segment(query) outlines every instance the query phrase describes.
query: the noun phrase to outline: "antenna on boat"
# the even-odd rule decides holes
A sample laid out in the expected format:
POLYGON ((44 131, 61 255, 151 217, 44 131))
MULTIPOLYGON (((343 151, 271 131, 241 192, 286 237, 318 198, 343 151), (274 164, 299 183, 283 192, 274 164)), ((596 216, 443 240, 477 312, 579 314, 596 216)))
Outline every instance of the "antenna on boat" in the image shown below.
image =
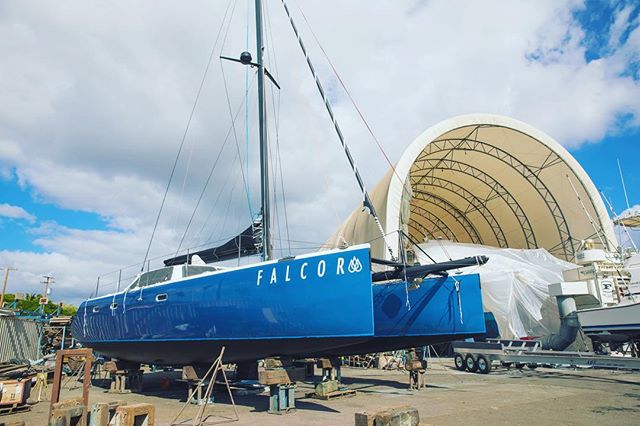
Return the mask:
POLYGON ((625 198, 627 207, 627 209, 630 209, 630 205, 626 188, 625 182, 623 176, 619 159, 617 159, 617 163, 621 180, 622 185, 625 198))

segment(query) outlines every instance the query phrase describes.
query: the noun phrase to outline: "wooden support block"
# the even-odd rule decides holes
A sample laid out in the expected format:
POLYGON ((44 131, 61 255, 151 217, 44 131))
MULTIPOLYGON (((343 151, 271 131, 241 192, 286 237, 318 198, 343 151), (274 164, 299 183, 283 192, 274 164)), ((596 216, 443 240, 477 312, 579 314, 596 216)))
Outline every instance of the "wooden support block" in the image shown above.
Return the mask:
POLYGON ((104 403, 97 403, 93 405, 91 410, 89 422, 89 426, 109 426, 111 419, 115 416, 115 412, 118 407, 125 404, 123 401, 114 401, 116 402, 104 403))
POLYGON ((419 414, 417 409, 409 406, 400 406, 375 413, 374 426, 419 426, 419 414))
POLYGON ((117 371, 118 370, 116 362, 112 361, 106 361, 103 365, 103 370, 110 374, 115 374, 117 371))
POLYGON ((356 412, 355 415, 355 426, 374 426, 375 416, 375 414, 364 412, 356 412))
POLYGON ((67 426, 84 425, 86 424, 85 415, 85 408, 82 404, 78 406, 69 406, 61 408, 54 408, 49 419, 49 426, 67 426))
POLYGON ((192 381, 199 380, 199 378, 193 366, 183 366, 182 371, 182 379, 192 381))
POLYGON ((331 362, 328 358, 321 358, 317 360, 317 367, 323 369, 329 369, 333 368, 333 366, 331 362))
POLYGON ((321 396, 325 396, 329 394, 338 390, 339 385, 337 381, 335 380, 330 380, 328 381, 322 382, 316 385, 315 387, 315 391, 316 395, 321 396))
POLYGON ((259 371, 259 383, 266 385, 272 385, 293 383, 304 378, 305 372, 304 367, 290 367, 288 368, 280 368, 276 369, 259 371))
POLYGON ((155 408, 152 404, 145 403, 121 406, 116 409, 116 414, 113 420, 114 426, 153 426, 155 422, 155 408))

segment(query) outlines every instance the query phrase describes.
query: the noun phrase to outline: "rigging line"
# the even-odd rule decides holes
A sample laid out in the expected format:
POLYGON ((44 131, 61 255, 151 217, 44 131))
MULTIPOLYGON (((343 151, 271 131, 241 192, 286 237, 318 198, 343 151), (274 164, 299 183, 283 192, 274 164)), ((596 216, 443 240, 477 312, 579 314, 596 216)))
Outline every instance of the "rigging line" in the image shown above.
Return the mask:
POLYGON ((229 1, 214 43, 210 53, 204 73, 197 91, 193 106, 190 112, 185 129, 183 133, 179 148, 175 159, 172 168, 170 175, 156 219, 142 265, 142 272, 144 269, 144 265, 147 261, 150 250, 159 222, 167 197, 176 169, 186 138, 189 129, 206 79, 212 59, 215 53, 216 47, 228 13, 232 0, 229 1))
MULTIPOLYGON (((281 92, 275 90, 273 85, 270 85, 271 96, 270 98, 274 115, 275 127, 276 157, 276 171, 279 171, 280 182, 280 186, 282 197, 282 207, 284 218, 284 225, 287 238, 288 251, 291 255, 291 246, 289 240, 290 236, 285 192, 284 181, 284 177, 282 167, 282 158, 279 141, 280 114, 281 104, 281 92)), ((277 80, 279 75, 275 45, 272 31, 271 18, 269 8, 265 6, 266 16, 266 24, 268 35, 267 52, 268 62, 271 63, 273 58, 274 70, 274 74, 277 80)), ((278 232, 281 233, 281 226, 280 219, 278 216, 278 232)), ((277 183, 274 178, 274 188, 277 188, 277 183)), ((281 253, 285 252, 281 247, 281 253)))
MULTIPOLYGON (((226 225, 228 220, 230 207, 233 203, 233 198, 237 181, 233 180, 232 186, 229 195, 228 202, 226 203, 226 207, 225 212, 223 216, 223 219, 220 230, 220 235, 223 235, 222 234, 226 228, 226 225)), ((235 234, 237 235, 237 231, 235 234)))
POLYGON ((395 166, 391 161, 379 140, 358 106, 355 100, 348 89, 323 46, 320 42, 309 22, 300 5, 297 4, 298 8, 312 35, 323 54, 338 81, 350 100, 354 108, 358 114, 386 161, 393 171, 393 173, 403 186, 403 192, 406 192, 410 197, 411 195, 407 189, 405 184, 398 174, 395 166))
POLYGON ((607 237, 603 229, 599 230, 598 229, 593 219, 587 209, 573 183, 571 179, 567 173, 566 176, 583 210, 594 230, 596 235, 600 241, 605 251, 608 247, 608 245, 605 241, 607 237), (602 238, 601 231, 605 238, 605 239, 602 238))
MULTIPOLYGON (((233 115, 226 77, 224 72, 224 68, 222 59, 220 59, 220 65, 224 84, 225 92, 229 114, 232 122, 233 134, 238 158, 240 158, 240 167, 242 178, 243 184, 247 198, 250 219, 252 219, 252 211, 249 191, 248 188, 248 184, 243 167, 239 144, 236 130, 235 121, 233 115)), ((245 112, 248 107, 245 97, 244 105, 245 107, 245 112)))
MULTIPOLYGON (((217 156, 211 168, 208 176, 199 197, 195 207, 189 220, 180 242, 176 251, 174 257, 176 257, 183 243, 187 233, 190 227, 195 215, 206 190, 223 151, 226 146, 231 134, 234 127, 235 120, 233 121, 226 135, 222 146, 219 151, 217 156)), ((236 118, 241 110, 243 105, 240 105, 236 113, 236 118)))
POLYGON ((402 230, 398 231, 401 233, 416 247, 428 258, 434 263, 437 263, 421 246, 409 235, 402 230))
MULTIPOLYGON (((249 87, 249 67, 245 67, 244 71, 245 95, 245 162, 244 164, 245 168, 245 175, 249 177, 249 100, 248 102, 250 88, 249 87)), ((245 51, 249 51, 249 37, 250 27, 249 23, 250 21, 249 17, 251 9, 251 0, 247 0, 247 11, 246 28, 245 51)), ((251 193, 249 183, 245 182, 249 210, 251 215, 253 216, 253 209, 251 203, 251 193)), ((254 74, 255 79, 256 74, 254 74)))
MULTIPOLYGON (((616 213, 610 200, 606 197, 605 193, 601 190, 599 190, 600 193, 608 205, 610 211, 614 218, 618 218, 619 217, 616 213)), ((621 228, 623 229, 632 245, 635 251, 636 249, 637 252, 637 247, 631 236, 627 227, 624 223, 620 222, 621 228)), ((618 237, 621 241, 621 236, 619 233, 618 237)))
POLYGON ((301 37, 290 13, 285 0, 281 0, 283 5, 297 39, 300 47, 306 59, 307 64, 315 80, 316 85, 325 105, 325 107, 331 119, 345 154, 355 175, 359 186, 364 197, 363 206, 368 209, 376 224, 391 258, 395 258, 393 251, 386 238, 386 235, 379 218, 371 201, 357 167, 343 136, 342 132, 333 112, 332 108, 317 74, 312 64, 301 37))
POLYGON ((226 178, 220 190, 217 195, 215 200, 211 208, 207 217, 200 230, 196 233, 195 238, 201 235, 208 224, 218 204, 219 200, 231 178, 230 172, 226 177, 226 178))

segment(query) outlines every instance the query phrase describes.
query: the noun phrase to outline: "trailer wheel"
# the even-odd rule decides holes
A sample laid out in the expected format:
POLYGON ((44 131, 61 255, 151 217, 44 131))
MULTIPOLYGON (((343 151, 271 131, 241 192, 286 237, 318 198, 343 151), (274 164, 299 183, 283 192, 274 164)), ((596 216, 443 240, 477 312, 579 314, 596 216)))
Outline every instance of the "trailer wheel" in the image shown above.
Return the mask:
POLYGON ((515 366, 516 368, 521 370, 522 369, 525 367, 525 363, 515 363, 515 366))
POLYGON ((513 364, 512 362, 501 361, 501 365, 506 368, 510 368, 513 364))
POLYGON ((528 363, 527 366, 529 369, 534 370, 538 367, 538 365, 534 363, 528 363))
POLYGON ((455 353, 454 358, 454 364, 456 369, 460 371, 464 371, 466 367, 464 357, 459 353, 455 353))
POLYGON ((491 361, 485 356, 483 355, 479 355, 477 359, 477 367, 478 373, 483 374, 487 374, 491 371, 492 367, 491 361))
POLYGON ((476 372, 478 367, 478 365, 476 359, 472 354, 468 354, 465 359, 465 361, 466 369, 470 372, 476 372))

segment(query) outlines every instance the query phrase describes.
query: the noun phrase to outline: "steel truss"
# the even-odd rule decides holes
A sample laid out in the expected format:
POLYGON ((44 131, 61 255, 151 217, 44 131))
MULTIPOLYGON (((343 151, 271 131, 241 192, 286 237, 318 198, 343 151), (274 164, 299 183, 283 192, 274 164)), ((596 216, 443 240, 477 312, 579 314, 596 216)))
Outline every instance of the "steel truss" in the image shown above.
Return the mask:
POLYGON ((483 244, 480 234, 473 224, 463 212, 447 200, 437 195, 421 191, 414 189, 414 199, 422 201, 436 206, 449 213, 461 226, 469 236, 473 244, 483 244))
POLYGON ((434 234, 434 229, 430 230, 419 221, 423 220, 431 224, 435 230, 440 231, 449 241, 459 241, 455 234, 448 225, 444 222, 436 215, 416 205, 412 205, 411 208, 412 213, 417 213, 421 219, 415 219, 410 221, 408 226, 418 232, 423 238, 418 241, 423 241, 425 237, 429 236, 432 240, 438 237, 438 235, 434 234))
POLYGON ((522 227, 526 242, 529 248, 537 247, 534 235, 529 222, 520 205, 510 193, 492 177, 469 164, 453 160, 453 151, 472 151, 481 153, 496 159, 508 165, 522 176, 534 189, 544 201, 556 225, 561 243, 557 250, 566 258, 572 258, 575 248, 566 219, 556 199, 539 177, 540 173, 544 170, 562 163, 562 159, 552 152, 547 157, 540 166, 533 166, 525 164, 507 152, 488 143, 477 139, 478 128, 487 126, 475 126, 472 132, 466 138, 451 138, 436 140, 430 143, 415 161, 413 165, 421 165, 418 171, 428 171, 425 175, 415 181, 412 177, 412 186, 416 187, 422 183, 420 179, 427 179, 436 169, 451 170, 467 174, 487 184, 492 190, 485 203, 499 197, 504 199, 511 208, 522 227), (443 151, 447 152, 444 157, 430 160, 428 156, 443 151), (474 138, 470 136, 475 133, 474 138))
POLYGON ((508 243, 503 230, 499 223, 487 205, 488 199, 482 200, 463 187, 452 181, 439 177, 428 176, 424 179, 421 179, 421 183, 417 186, 417 190, 423 192, 428 192, 425 187, 436 187, 452 193, 460 197, 468 203, 468 207, 462 213, 467 216, 476 210, 487 223, 492 231, 499 247, 504 248, 508 248, 508 243))

